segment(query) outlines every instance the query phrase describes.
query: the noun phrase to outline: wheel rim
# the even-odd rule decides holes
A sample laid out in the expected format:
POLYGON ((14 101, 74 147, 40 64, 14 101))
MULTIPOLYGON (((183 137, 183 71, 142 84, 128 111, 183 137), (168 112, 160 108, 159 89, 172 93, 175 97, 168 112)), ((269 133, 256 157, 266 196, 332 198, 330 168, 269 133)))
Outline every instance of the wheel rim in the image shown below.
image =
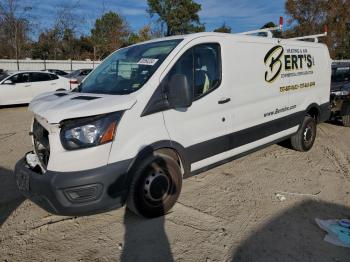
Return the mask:
POLYGON ((308 145, 308 144, 312 143, 314 136, 314 134, 312 125, 308 124, 310 125, 307 125, 304 131, 303 140, 304 138, 304 143, 308 145))
POLYGON ((171 186, 171 182, 168 176, 164 170, 160 168, 156 168, 158 169, 153 169, 149 172, 144 181, 144 188, 143 186, 145 200, 149 203, 153 205, 161 204, 166 198, 169 194, 171 186))

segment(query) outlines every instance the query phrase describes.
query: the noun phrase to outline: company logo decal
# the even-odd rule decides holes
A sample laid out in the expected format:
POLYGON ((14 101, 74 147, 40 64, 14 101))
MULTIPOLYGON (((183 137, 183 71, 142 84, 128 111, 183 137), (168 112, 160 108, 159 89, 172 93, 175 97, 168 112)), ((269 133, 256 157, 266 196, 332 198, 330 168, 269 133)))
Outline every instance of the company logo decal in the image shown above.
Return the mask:
POLYGON ((265 77, 265 82, 271 83, 275 81, 276 79, 281 78, 293 77, 313 74, 312 68, 315 64, 313 56, 309 53, 307 48, 301 49, 294 49, 290 48, 285 50, 282 46, 278 45, 270 49, 267 53, 264 59, 264 62, 266 66, 265 77))
POLYGON ((268 66, 268 70, 265 73, 265 81, 269 82, 270 83, 274 81, 280 74, 282 70, 283 65, 281 59, 284 53, 284 51, 283 47, 278 45, 269 50, 264 59, 264 63, 268 66))

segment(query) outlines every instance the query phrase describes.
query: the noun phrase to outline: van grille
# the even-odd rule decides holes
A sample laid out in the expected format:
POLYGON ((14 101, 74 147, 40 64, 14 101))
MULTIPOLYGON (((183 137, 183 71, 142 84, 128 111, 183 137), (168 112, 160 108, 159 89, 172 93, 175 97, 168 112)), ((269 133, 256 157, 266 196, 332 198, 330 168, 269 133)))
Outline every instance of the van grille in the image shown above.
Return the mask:
POLYGON ((33 128, 34 148, 35 152, 37 155, 43 168, 46 170, 47 168, 48 163, 50 155, 49 136, 49 132, 35 119, 34 118, 33 128))

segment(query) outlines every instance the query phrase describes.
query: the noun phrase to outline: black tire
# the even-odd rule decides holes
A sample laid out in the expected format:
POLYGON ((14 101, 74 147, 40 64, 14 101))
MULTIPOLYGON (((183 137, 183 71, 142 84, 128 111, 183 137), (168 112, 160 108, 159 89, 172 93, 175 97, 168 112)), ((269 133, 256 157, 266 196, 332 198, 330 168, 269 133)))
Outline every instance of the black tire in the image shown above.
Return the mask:
POLYGON ((148 218, 163 216, 174 206, 180 194, 182 185, 182 175, 181 170, 176 160, 166 155, 161 154, 157 154, 146 159, 141 162, 133 174, 133 179, 131 183, 126 207, 138 215, 148 218))
POLYGON ((342 121, 344 126, 346 127, 350 127, 350 115, 345 115, 343 116, 342 117, 342 121))
POLYGON ((291 138, 291 144, 293 149, 301 152, 305 152, 309 151, 312 147, 314 143, 316 137, 317 131, 317 126, 316 121, 313 117, 307 116, 306 116, 303 121, 302 125, 296 134, 294 134, 291 138))

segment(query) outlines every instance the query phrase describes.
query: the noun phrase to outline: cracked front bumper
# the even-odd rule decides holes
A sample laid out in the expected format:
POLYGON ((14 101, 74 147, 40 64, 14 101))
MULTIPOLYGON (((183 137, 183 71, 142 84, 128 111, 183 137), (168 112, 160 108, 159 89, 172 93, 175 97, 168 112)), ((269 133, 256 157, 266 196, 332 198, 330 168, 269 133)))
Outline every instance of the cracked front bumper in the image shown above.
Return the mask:
POLYGON ((43 175, 31 169, 24 158, 16 163, 15 172, 17 186, 23 195, 47 211, 54 214, 72 216, 89 215, 103 212, 118 208, 124 205, 126 201, 128 190, 126 180, 126 176, 129 165, 131 161, 127 160, 95 169, 73 172, 60 172, 48 171, 43 175))

